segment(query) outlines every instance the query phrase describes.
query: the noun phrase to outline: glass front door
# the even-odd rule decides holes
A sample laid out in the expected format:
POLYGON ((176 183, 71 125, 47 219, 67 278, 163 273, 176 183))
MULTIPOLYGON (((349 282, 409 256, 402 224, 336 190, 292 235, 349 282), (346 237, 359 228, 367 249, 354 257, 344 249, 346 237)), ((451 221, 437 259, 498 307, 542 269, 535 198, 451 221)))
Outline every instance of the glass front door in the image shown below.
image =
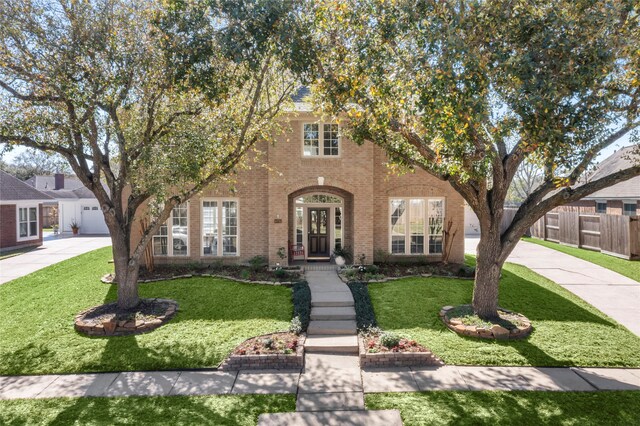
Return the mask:
POLYGON ((308 257, 330 257, 330 236, 329 231, 330 227, 329 220, 329 208, 308 208, 308 257))

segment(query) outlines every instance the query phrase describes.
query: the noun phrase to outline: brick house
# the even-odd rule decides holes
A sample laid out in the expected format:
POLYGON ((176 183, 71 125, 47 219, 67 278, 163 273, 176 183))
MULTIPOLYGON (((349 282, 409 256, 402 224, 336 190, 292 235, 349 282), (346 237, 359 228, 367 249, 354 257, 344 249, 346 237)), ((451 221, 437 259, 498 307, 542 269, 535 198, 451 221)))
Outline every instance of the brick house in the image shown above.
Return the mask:
POLYGON ((43 202, 52 201, 50 197, 3 171, 0 171, 0 251, 6 251, 18 248, 33 246, 38 246, 42 245, 43 202))
POLYGON ((203 262, 210 263, 221 260, 243 262, 255 256, 266 256, 271 264, 286 264, 294 260, 329 261, 334 247, 350 247, 355 257, 363 253, 370 264, 376 253, 389 252, 393 257, 405 259, 413 257, 428 261, 439 261, 449 245, 450 262, 464 262, 464 220, 463 199, 449 184, 432 177, 421 170, 400 176, 390 175, 386 166, 387 157, 383 150, 369 142, 360 146, 341 136, 340 125, 334 122, 323 122, 297 95, 295 112, 289 116, 290 132, 280 136, 275 144, 267 146, 249 168, 239 169, 232 189, 224 185, 209 188, 183 205, 176 207, 168 221, 152 239, 152 249, 155 263, 203 262), (457 233, 451 241, 444 241, 444 231, 451 221, 450 234, 457 233), (288 256, 283 260, 278 255, 280 248, 288 256), (305 249, 295 253, 290 250, 291 246, 305 249), (268 168, 258 166, 259 162, 267 164, 268 168))
MULTIPOLYGON (((572 211, 584 214, 590 214, 601 213, 617 215, 640 216, 640 176, 635 177, 598 191, 580 200, 557 208, 558 211, 572 211)), ((589 176, 589 180, 595 180, 615 172, 632 166, 637 159, 632 151, 638 147, 630 146, 619 150, 604 160, 598 166, 594 172, 589 176)))

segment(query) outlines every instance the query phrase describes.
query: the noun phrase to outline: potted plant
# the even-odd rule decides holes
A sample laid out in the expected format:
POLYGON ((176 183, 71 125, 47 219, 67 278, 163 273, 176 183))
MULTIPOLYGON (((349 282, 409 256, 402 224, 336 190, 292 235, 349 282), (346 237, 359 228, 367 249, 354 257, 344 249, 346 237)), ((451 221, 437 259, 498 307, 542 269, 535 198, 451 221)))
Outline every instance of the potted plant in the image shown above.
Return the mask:
POLYGON ((77 235, 79 231, 79 225, 75 220, 72 220, 70 224, 72 231, 73 235, 77 235))
POLYGON ((336 265, 342 267, 347 263, 351 263, 353 256, 350 247, 337 247, 333 250, 333 254, 336 265))

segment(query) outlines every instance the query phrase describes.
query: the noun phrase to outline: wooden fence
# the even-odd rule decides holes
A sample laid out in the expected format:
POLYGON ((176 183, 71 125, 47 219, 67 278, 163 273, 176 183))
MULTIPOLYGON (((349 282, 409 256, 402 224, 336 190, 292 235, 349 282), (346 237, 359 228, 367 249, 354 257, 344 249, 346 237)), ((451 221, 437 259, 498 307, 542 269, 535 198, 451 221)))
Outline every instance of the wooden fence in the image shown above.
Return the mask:
POLYGON ((640 218, 621 215, 599 214, 580 214, 576 212, 549 212, 531 227, 531 235, 536 238, 552 241, 571 246, 600 251, 604 253, 628 259, 640 257, 640 218))

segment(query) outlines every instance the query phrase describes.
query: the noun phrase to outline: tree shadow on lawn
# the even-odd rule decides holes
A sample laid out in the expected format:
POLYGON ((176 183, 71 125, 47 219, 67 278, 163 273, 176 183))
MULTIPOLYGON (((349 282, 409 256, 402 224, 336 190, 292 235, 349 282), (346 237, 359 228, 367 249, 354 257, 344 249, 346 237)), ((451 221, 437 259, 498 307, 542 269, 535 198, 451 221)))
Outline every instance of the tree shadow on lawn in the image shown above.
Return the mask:
POLYGON ((430 424, 437 425, 451 424, 460 425, 484 425, 507 424, 529 425, 552 424, 591 424, 606 425, 634 424, 637 420, 634 407, 640 400, 640 393, 628 392, 552 392, 520 391, 482 392, 468 391, 462 392, 435 391, 431 392, 403 394, 369 394, 366 399, 367 409, 399 409, 406 425, 430 424))
POLYGON ((523 365, 556 366, 589 365, 600 366, 626 366, 639 364, 640 359, 633 347, 640 348, 640 341, 623 327, 599 313, 600 312, 556 284, 534 274, 526 269, 509 265, 509 269, 503 271, 500 287, 500 306, 523 314, 531 320, 534 328, 532 335, 522 340, 498 341, 461 336, 447 329, 437 314, 444 305, 457 305, 471 303, 473 282, 469 280, 438 278, 423 278, 371 284, 369 288, 377 320, 382 328, 399 331, 413 337, 429 348, 446 363, 480 365, 523 365))
MULTIPOLYGON (((191 397, 180 396, 160 397, 129 397, 117 398, 95 397, 67 399, 55 399, 34 401, 37 407, 45 411, 60 410, 54 418, 43 424, 58 425, 81 424, 136 424, 191 425, 256 425, 258 416, 262 413, 290 411, 295 410, 295 396, 271 395, 246 395, 238 396, 220 395, 212 397, 203 396, 191 397)), ((30 412, 26 409, 21 414, 30 412)))

